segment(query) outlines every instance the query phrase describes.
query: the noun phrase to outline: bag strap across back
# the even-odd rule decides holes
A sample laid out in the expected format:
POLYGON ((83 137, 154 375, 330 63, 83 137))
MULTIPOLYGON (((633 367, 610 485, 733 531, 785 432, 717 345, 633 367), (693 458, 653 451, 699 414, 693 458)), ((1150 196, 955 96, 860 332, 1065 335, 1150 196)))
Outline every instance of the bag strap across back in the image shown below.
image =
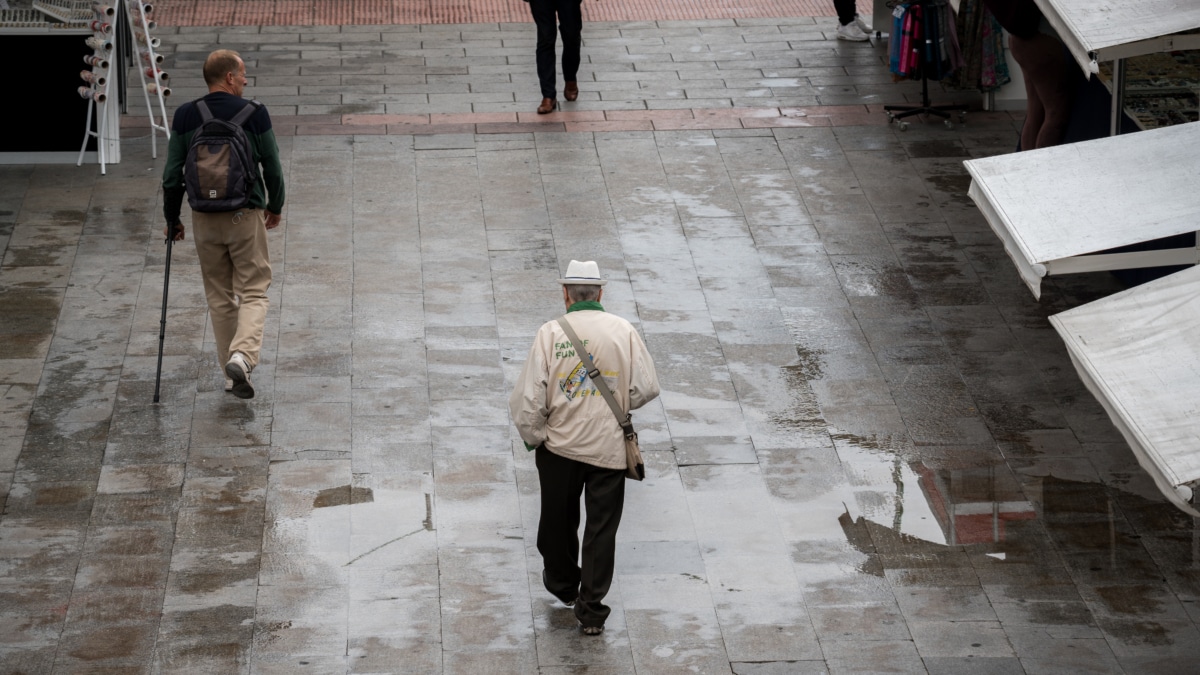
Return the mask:
POLYGON ((626 438, 636 435, 633 428, 630 414, 622 410, 595 363, 593 355, 584 348, 582 343, 564 315, 556 320, 570 340, 575 350, 586 370, 587 374, 610 407, 620 426, 626 438))
POLYGON ((205 101, 201 99, 196 99, 195 105, 201 116, 202 122, 206 123, 213 117, 210 110, 205 101))
POLYGON ((248 101, 247 104, 229 121, 238 126, 243 126, 256 111, 260 105, 255 101, 248 101))

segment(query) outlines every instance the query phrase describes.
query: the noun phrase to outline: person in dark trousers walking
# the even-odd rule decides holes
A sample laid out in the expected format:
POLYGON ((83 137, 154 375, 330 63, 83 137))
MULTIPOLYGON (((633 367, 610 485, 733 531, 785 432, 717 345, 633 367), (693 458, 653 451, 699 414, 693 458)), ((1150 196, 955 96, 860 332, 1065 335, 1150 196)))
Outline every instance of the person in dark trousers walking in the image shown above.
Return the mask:
MULTIPOLYGON (((542 499, 536 546, 544 560, 543 582, 547 590, 572 611, 586 635, 600 635, 611 610, 603 602, 614 576, 616 536, 622 515, 627 465, 623 432, 611 407, 592 382, 565 332, 555 319, 540 327, 509 401, 510 413, 527 449, 535 450, 542 499), (586 518, 582 550, 578 537, 580 494, 584 495, 586 518)), ((651 356, 636 329, 626 320, 606 312, 601 304, 604 284, 595 261, 571 261, 561 284, 569 323, 590 354, 623 411, 639 408, 659 395, 659 386, 651 356)))
POLYGON ((564 96, 567 101, 575 101, 578 96, 577 74, 580 61, 582 23, 581 0, 528 0, 532 16, 537 28, 536 65, 543 99, 537 110, 537 114, 547 114, 557 109, 556 68, 556 39, 561 32, 563 45, 561 62, 564 80, 564 96))
MULTIPOLYGON (((255 391, 249 374, 259 362, 268 305, 267 291, 272 279, 266 232, 281 225, 285 193, 279 151, 266 107, 260 105, 243 125, 252 150, 252 161, 260 167, 261 178, 252 187, 248 207, 228 212, 192 212, 192 225, 219 361, 226 375, 225 390, 241 398, 253 398, 255 391)), ((164 215, 168 226, 165 235, 173 224, 178 242, 186 236, 180 217, 185 191, 185 163, 192 137, 204 122, 195 101, 182 104, 175 112, 163 178, 164 215)), ((207 57, 202 70, 209 92, 202 99, 216 119, 231 120, 249 103, 242 96, 247 83, 245 64, 238 53, 231 50, 216 50, 207 57)))
POLYGON ((856 12, 855 0, 833 0, 838 19, 837 38, 841 40, 856 41, 868 41, 871 29, 856 12))

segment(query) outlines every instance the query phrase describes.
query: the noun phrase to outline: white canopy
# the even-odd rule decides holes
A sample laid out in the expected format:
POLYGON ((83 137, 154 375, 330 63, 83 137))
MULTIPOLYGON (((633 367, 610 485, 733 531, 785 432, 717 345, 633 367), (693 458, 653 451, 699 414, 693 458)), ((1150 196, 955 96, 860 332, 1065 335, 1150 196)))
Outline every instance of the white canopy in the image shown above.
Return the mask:
POLYGON ((1191 482, 1200 480, 1200 267, 1194 267, 1056 315, 1049 319, 1065 342, 1079 375, 1096 398, 1100 401, 1133 450, 1143 468, 1153 477, 1161 491, 1176 505, 1195 516, 1200 516, 1189 503, 1191 482))
POLYGON ((1040 297, 1040 281, 1046 274, 1198 263, 1196 248, 1080 257, 1087 254, 1200 230, 1200 121, 1137 133, 963 162, 973 179, 969 191, 1036 297, 1040 297))
POLYGON ((1200 0, 1035 0, 1038 6, 1087 74, 1098 73, 1097 61, 1108 61, 1155 52, 1200 48, 1200 35, 1175 36, 1171 34, 1200 28, 1200 0))

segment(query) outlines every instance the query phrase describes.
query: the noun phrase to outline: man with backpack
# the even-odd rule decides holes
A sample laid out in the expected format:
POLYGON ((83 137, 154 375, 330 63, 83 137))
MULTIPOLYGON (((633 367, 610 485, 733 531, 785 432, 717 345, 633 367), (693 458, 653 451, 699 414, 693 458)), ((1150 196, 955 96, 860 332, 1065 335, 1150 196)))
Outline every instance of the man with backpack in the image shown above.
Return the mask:
POLYGON ((250 374, 259 361, 268 302, 267 293, 272 277, 266 232, 279 226, 285 197, 284 183, 278 148, 266 107, 242 98, 247 82, 245 65, 237 51, 216 50, 207 57, 202 71, 210 93, 198 100, 182 104, 174 114, 163 183, 165 234, 177 241, 184 240, 184 227, 179 217, 185 192, 191 207, 195 241, 219 359, 226 375, 225 390, 247 400, 255 394, 250 374))

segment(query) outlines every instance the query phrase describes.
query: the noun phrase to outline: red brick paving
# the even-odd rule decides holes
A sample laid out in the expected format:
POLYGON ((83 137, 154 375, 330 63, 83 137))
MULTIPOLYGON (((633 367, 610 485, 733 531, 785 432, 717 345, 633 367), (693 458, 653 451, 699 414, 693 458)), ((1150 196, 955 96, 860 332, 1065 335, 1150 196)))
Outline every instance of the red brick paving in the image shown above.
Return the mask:
POLYGON ((534 111, 518 113, 518 121, 523 122, 540 122, 544 121, 559 122, 579 122, 606 121, 605 111, 565 111, 561 110, 548 114, 540 115, 534 111))
MULTIPOLYGON (((155 18, 160 24, 174 26, 292 25, 343 25, 450 24, 531 22, 528 7, 522 0, 159 0, 155 3, 155 18)), ((583 0, 584 21, 641 21, 835 16, 831 0, 583 0)), ((869 15, 872 6, 868 0, 858 0, 859 11, 869 15)))

